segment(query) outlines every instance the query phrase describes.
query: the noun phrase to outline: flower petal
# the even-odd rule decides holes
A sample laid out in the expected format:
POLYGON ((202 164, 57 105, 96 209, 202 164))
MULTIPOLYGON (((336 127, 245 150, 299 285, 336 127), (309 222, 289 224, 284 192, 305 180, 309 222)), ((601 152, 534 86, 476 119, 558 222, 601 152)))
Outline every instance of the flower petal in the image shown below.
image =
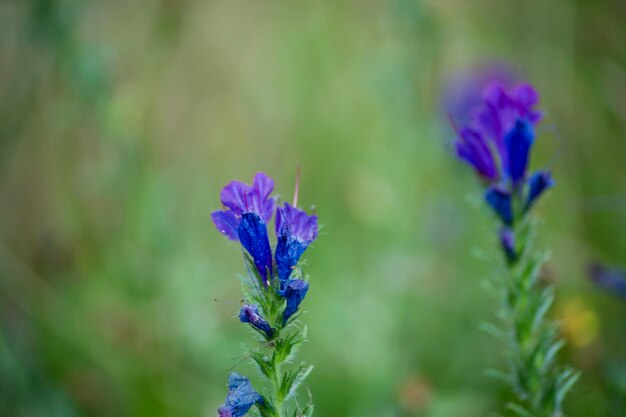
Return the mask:
POLYGON ((513 222, 513 214, 510 194, 506 191, 498 187, 491 187, 487 189, 485 196, 486 201, 492 208, 505 225, 511 225, 513 222))
POLYGON ((272 274, 272 254, 267 232, 267 228, 265 223, 260 216, 253 212, 243 213, 238 230, 239 239, 242 245, 252 257, 259 273, 266 283, 272 274))
POLYGON ((219 232, 226 236, 231 240, 238 240, 238 228, 240 220, 231 209, 224 211, 216 211, 211 214, 212 220, 219 232))
POLYGON ((459 133, 460 137, 456 144, 457 156, 468 163, 473 166, 477 173, 486 179, 492 181, 497 179, 498 175, 493 156, 483 137, 478 131, 468 128, 464 128, 459 133))
POLYGON ((284 289, 284 284, 288 281, 294 269, 305 250, 307 249, 308 245, 298 239, 290 232, 288 227, 285 226, 282 233, 279 234, 275 254, 275 259, 278 271, 279 280, 281 281, 281 289, 284 289))
POLYGON ((556 182, 553 180, 549 171, 536 171, 528 180, 528 194, 526 203, 524 209, 525 212, 528 211, 537 200, 544 192, 546 190, 554 186, 556 182))
POLYGON ((268 339, 270 339, 274 336, 275 332, 271 327, 267 321, 260 315, 259 308, 257 305, 250 305, 244 304, 241 309, 239 316, 241 323, 248 323, 252 326, 261 331, 264 332, 268 339))
POLYGON ((539 100, 539 95, 537 91, 529 84, 524 83, 517 86, 512 90, 512 95, 516 103, 520 108, 522 110, 526 111, 538 104, 539 100))
POLYGON ((265 222, 269 222, 274 213, 275 199, 269 197, 274 188, 274 181, 268 176, 262 172, 260 172, 255 175, 252 189, 253 189, 253 194, 251 204, 251 209, 257 213, 265 222))
POLYGON ((503 249, 508 262, 511 263, 517 261, 517 253, 515 245, 515 236, 513 230, 507 227, 503 227, 500 231, 500 242, 503 249))
POLYGON ((530 123, 522 119, 518 119, 512 130, 506 135, 505 140, 508 156, 508 173, 514 185, 525 178, 529 159, 530 151, 534 141, 534 133, 530 123))
POLYGON ((253 190, 251 186, 239 181, 232 181, 221 190, 220 195, 221 201, 223 205, 231 209, 236 215, 240 215, 249 210, 250 205, 251 203, 253 190))
POLYGON ((314 241, 317 238, 319 229, 318 224, 318 215, 309 215, 304 211, 292 206, 288 203, 284 203, 283 207, 277 209, 276 220, 275 224, 277 236, 280 235, 285 225, 287 225, 293 235, 308 245, 314 241))
POLYGON ((229 375, 228 386, 229 392, 223 406, 218 409, 218 415, 221 417, 243 417, 253 405, 263 402, 263 398, 253 387, 248 378, 234 372, 229 375))
POLYGON ((293 279, 288 281, 284 291, 280 291, 280 295, 286 299, 287 303, 286 307, 283 313, 283 324, 286 324, 291 316, 296 313, 302 301, 305 297, 309 288, 309 283, 305 281, 297 279, 293 279))

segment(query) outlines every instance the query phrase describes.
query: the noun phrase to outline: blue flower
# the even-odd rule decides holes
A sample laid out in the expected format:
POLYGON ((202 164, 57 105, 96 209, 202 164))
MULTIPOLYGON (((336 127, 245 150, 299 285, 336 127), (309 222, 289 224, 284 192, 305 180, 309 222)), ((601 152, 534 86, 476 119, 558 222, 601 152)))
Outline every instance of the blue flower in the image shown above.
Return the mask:
POLYGON ((256 305, 246 305, 248 304, 242 306, 239 316, 241 323, 248 323, 255 328, 263 332, 269 340, 274 336, 275 332, 264 318, 260 315, 259 311, 259 307, 256 305))
POLYGON ((279 293, 286 299, 286 307, 283 313, 283 325, 286 324, 293 314, 295 314, 306 295, 309 288, 309 283, 299 279, 292 279, 287 282, 284 290, 279 293))
POLYGON ((263 398, 252 386, 248 378, 234 372, 229 375, 228 386, 229 392, 223 406, 218 409, 218 417, 241 417, 245 415, 253 405, 263 402, 263 398))
POLYGON ((528 211, 537 199, 542 195, 544 191, 554 186, 555 182, 552 178, 550 172, 546 171, 536 171, 528 180, 528 193, 524 211, 528 211))
POLYGON ((269 197, 274 187, 273 179, 261 172, 255 175, 253 186, 237 181, 232 181, 222 189, 220 196, 222 204, 228 209, 212 212, 212 220, 219 231, 231 240, 238 240, 253 258, 257 269, 265 285, 272 274, 272 255, 268 237, 266 224, 273 216, 275 205, 275 198, 269 197))
POLYGON ((505 143, 509 159, 508 172, 510 178, 514 186, 518 185, 520 181, 525 179, 529 156, 532 145, 534 141, 534 133, 531 125, 526 121, 522 119, 518 119, 515 125, 505 137, 505 143))
POLYGON ((239 237, 237 232, 243 213, 250 212, 256 213, 265 223, 269 222, 273 216, 275 205, 275 199, 270 197, 274 187, 274 181, 264 173, 260 172, 255 175, 253 184, 252 186, 238 181, 232 181, 223 188, 220 193, 221 202, 228 209, 215 211, 211 215, 214 223, 219 232, 223 234, 232 240, 237 240, 239 237))
POLYGON ((283 208, 278 208, 276 216, 276 234, 278 239, 275 254, 275 258, 282 290, 290 277, 293 270, 303 253, 316 238, 318 234, 318 219, 316 215, 309 215, 304 211, 292 206, 285 202, 283 208))
POLYGON ((252 257, 258 272, 263 279, 264 284, 268 283, 269 279, 272 275, 272 253, 265 222, 262 220, 260 216, 253 212, 242 213, 241 220, 238 229, 238 233, 239 239, 242 245, 252 257))
POLYGON ((513 222, 513 215, 511 197, 509 192, 499 187, 489 187, 485 195, 485 199, 502 221, 505 224, 510 226, 513 222))
POLYGON ((589 268, 589 273, 592 281, 599 287, 611 293, 624 300, 626 300, 626 272, 613 268, 609 268, 598 263, 593 263, 589 268))

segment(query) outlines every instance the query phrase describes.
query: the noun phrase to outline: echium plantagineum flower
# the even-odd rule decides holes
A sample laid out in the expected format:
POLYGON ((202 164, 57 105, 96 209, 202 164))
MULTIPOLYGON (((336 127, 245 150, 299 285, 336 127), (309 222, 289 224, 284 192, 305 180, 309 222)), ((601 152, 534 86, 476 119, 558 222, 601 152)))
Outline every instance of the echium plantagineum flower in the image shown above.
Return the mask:
MULTIPOLYGON (((288 202, 277 208, 277 198, 271 196, 275 182, 263 173, 256 173, 252 186, 233 180, 221 190, 220 197, 225 209, 212 212, 212 219, 218 231, 230 239, 239 241, 247 253, 246 260, 253 283, 246 295, 247 301, 240 309, 239 318, 242 323, 247 323, 268 342, 267 347, 273 351, 271 358, 260 352, 249 352, 249 355, 272 385, 273 391, 256 404, 262 417, 282 417, 281 404, 287 400, 310 371, 310 367, 301 365, 287 377, 281 374, 281 364, 289 360, 294 346, 305 341, 305 329, 296 329, 289 335, 283 336, 284 332, 292 325, 309 288, 309 283, 298 274, 298 263, 306 250, 318 236, 318 217, 297 208, 298 182, 292 206, 288 202), (276 246, 273 252, 268 233, 268 224, 275 215, 276 246), (284 384, 290 384, 293 389, 284 384)), ((241 414, 233 414, 241 417, 251 405, 241 414)), ((313 410, 311 403, 307 409, 313 410)), ((227 417, 231 414, 219 414, 227 417)))
POLYGON ((505 329, 500 330, 497 325, 490 324, 484 327, 493 331, 505 343, 506 355, 509 361, 509 370, 504 379, 511 385, 516 400, 508 404, 508 408, 520 416, 547 417, 562 416, 562 402, 580 374, 569 367, 561 368, 555 361, 556 353, 564 344, 558 339, 557 324, 551 321, 546 314, 552 305, 553 291, 551 285, 539 283, 539 273, 546 257, 541 251, 533 250, 532 241, 535 224, 529 216, 531 209, 541 195, 554 184, 549 171, 542 170, 528 173, 536 126, 543 116, 536 108, 540 97, 532 86, 523 84, 509 90, 495 82, 484 89, 482 103, 472 110, 467 123, 457 130, 456 152, 458 157, 472 167, 485 185, 485 200, 500 222, 499 243, 507 261, 504 279, 494 282, 501 287, 501 307, 497 316, 503 319, 505 329))
POLYGON ((228 388, 229 392, 226 400, 223 406, 218 409, 218 417, 241 417, 245 415, 253 405, 263 402, 263 398, 253 387, 248 378, 234 372, 230 374, 228 381, 228 388))
POLYGON ((535 128, 542 118, 542 113, 535 108, 539 101, 539 95, 531 85, 523 84, 513 88, 509 92, 502 84, 494 83, 487 86, 483 93, 483 102, 471 111, 468 123, 457 129, 458 137, 455 144, 457 156, 472 167, 487 186, 484 199, 494 211, 502 223, 501 240, 506 254, 510 261, 514 261, 517 255, 514 247, 510 246, 515 241, 512 231, 516 222, 522 219, 545 190, 553 186, 554 182, 549 171, 540 170, 528 175, 528 169, 532 149, 535 139, 535 128))

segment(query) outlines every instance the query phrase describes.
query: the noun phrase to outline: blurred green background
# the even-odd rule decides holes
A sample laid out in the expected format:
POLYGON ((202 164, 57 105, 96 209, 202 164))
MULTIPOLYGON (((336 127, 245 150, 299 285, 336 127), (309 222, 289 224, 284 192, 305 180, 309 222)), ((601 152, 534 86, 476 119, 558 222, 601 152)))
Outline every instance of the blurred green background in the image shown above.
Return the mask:
POLYGON ((493 222, 480 200, 480 191, 469 169, 452 158, 449 143, 453 134, 441 112, 442 91, 454 75, 493 60, 506 63, 539 88, 546 115, 532 164, 552 166, 558 185, 539 205, 541 244, 552 249, 546 275, 556 282, 558 295, 554 312, 570 345, 562 356, 584 372, 568 403, 568 416, 626 416, 626 304, 594 290, 584 274, 590 259, 626 266, 626 4, 622 1, 461 0, 315 1, 162 0, 154 1, 3 0, 0 7, 0 416, 212 416, 225 397, 227 371, 252 372, 241 360, 242 344, 253 345, 248 331, 236 318, 241 291, 237 275, 243 271, 240 248, 221 237, 210 222, 209 212, 220 207, 218 192, 231 178, 249 182, 260 169, 276 179, 278 193, 290 200, 298 162, 302 167, 300 201, 305 207, 315 204, 325 232, 305 255, 312 286, 304 305, 310 340, 300 357, 317 366, 308 381, 319 416, 485 416, 506 401, 507 389, 482 371, 505 364, 496 341, 478 329, 479 322, 493 319, 496 302, 481 287, 482 280, 495 276, 499 262, 493 222))

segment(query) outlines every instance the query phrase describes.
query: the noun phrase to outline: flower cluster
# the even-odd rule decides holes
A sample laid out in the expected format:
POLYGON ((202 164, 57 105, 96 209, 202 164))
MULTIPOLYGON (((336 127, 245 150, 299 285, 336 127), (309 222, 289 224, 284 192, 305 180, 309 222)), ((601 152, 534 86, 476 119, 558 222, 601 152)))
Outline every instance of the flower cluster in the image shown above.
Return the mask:
POLYGON ((297 266, 302 255, 318 236, 318 217, 297 208, 297 186, 293 206, 288 203, 278 206, 276 197, 271 196, 275 182, 263 173, 256 173, 252 186, 235 180, 226 185, 220 193, 221 201, 225 209, 213 212, 211 217, 219 232, 231 240, 239 241, 243 248, 252 281, 253 291, 247 295, 248 301, 241 307, 239 318, 242 323, 247 323, 263 337, 275 350, 273 360, 267 361, 263 355, 251 354, 251 358, 258 364, 263 374, 276 385, 273 396, 256 398, 252 393, 256 393, 247 379, 234 374, 230 376, 233 381, 240 381, 239 385, 229 382, 229 397, 219 412, 220 416, 243 416, 253 404, 257 404, 263 416, 274 416, 271 410, 280 409, 280 403, 291 390, 285 384, 296 386, 297 379, 303 379, 310 369, 302 367, 289 379, 280 380, 280 364, 286 361, 293 346, 304 341, 304 335, 280 339, 281 330, 294 322, 301 304, 309 289, 309 283, 300 276, 297 266), (268 232, 268 224, 275 215, 276 244, 273 251, 268 232))
POLYGON ((528 169, 532 147, 535 139, 534 129, 541 119, 541 113, 535 108, 539 100, 537 92, 529 85, 521 85, 509 90, 496 82, 484 88, 482 103, 472 110, 467 123, 459 130, 456 145, 457 156, 472 167, 485 184, 485 200, 500 222, 500 243, 507 261, 506 279, 500 282, 502 299, 498 317, 503 320, 505 328, 501 330, 494 323, 483 326, 505 343, 510 372, 501 374, 510 385, 517 398, 506 406, 520 416, 550 417, 562 415, 562 402, 577 379, 580 374, 570 367, 561 367, 555 362, 556 352, 565 344, 558 338, 557 325, 546 317, 554 299, 552 286, 540 282, 540 270, 547 257, 541 251, 531 250, 535 224, 527 214, 541 195, 554 184, 549 171, 537 171, 529 175, 528 169))
POLYGON ((458 138, 455 144, 457 156, 462 160, 473 167, 478 176, 487 184, 485 200, 494 211, 502 223, 500 237, 501 243, 509 261, 514 262, 518 255, 515 246, 515 236, 513 232, 515 223, 523 219, 533 205, 545 190, 553 186, 554 182, 549 171, 537 171, 529 175, 527 174, 531 151, 535 138, 534 128, 542 120, 542 113, 535 108, 540 98, 534 88, 527 84, 520 85, 508 91, 503 85, 495 83, 487 86, 483 92, 483 102, 471 111, 469 122, 458 130, 458 138))

